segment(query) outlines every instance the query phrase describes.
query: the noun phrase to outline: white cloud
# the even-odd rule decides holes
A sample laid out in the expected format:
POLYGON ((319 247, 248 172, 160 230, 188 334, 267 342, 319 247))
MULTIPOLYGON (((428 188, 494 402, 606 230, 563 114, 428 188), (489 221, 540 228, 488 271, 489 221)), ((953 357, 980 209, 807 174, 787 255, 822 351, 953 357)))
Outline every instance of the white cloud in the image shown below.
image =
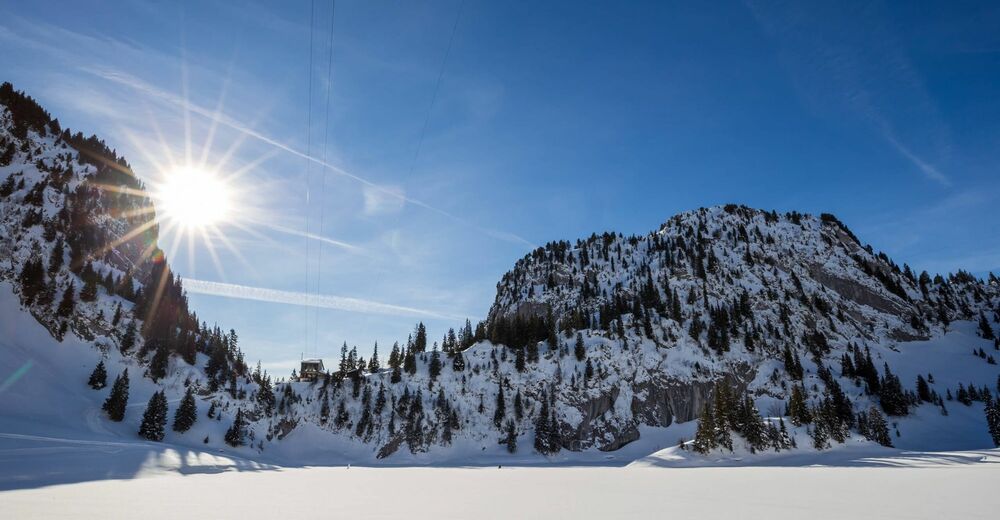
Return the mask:
POLYGON ((311 294, 250 286, 193 279, 184 279, 184 287, 192 293, 285 304, 334 309, 362 313, 420 317, 454 320, 462 319, 460 316, 357 298, 329 295, 311 294))

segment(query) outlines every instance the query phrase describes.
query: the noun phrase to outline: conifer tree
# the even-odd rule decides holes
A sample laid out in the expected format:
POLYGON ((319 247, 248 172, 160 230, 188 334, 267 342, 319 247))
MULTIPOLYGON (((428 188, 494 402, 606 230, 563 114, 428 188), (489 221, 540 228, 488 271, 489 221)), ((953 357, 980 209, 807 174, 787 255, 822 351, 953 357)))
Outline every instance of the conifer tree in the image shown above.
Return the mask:
POLYGON ((534 446, 536 451, 541 454, 546 455, 552 453, 552 448, 549 444, 549 440, 551 436, 549 425, 549 408, 548 399, 543 391, 540 400, 540 410, 535 422, 535 433, 534 446))
POLYGON ((121 422, 124 418, 128 400, 129 388, 129 382, 127 368, 116 379, 109 395, 102 407, 112 421, 121 422))
POLYGON ((136 335, 137 333, 135 320, 131 320, 125 330, 120 342, 120 350, 123 355, 128 352, 134 347, 136 340, 136 335))
POLYGON ((466 366, 464 355, 461 351, 457 351, 454 355, 452 359, 452 368, 454 372, 463 372, 465 369, 465 364, 466 366))
POLYGON ((506 415, 506 407, 502 381, 497 392, 495 412, 493 419, 494 425, 499 429, 506 415))
POLYGON ((374 373, 378 372, 381 368, 380 362, 378 358, 378 346, 376 341, 374 347, 372 356, 370 359, 368 365, 368 373, 374 373))
POLYGON ((75 288, 74 283, 70 281, 70 284, 64 292, 57 309, 57 315, 64 318, 71 316, 75 308, 75 300, 74 296, 75 288))
POLYGON ((715 385, 715 390, 713 398, 713 408, 715 429, 716 445, 727 450, 732 451, 733 448, 730 430, 734 425, 733 416, 733 405, 731 393, 729 386, 724 382, 720 382, 715 385))
POLYGON ((795 426, 799 426, 811 423, 812 419, 810 411, 805 399, 805 391, 801 384, 797 385, 793 385, 791 395, 789 399, 787 414, 795 426))
POLYGON ((993 441, 996 447, 1000 447, 1000 400, 995 401, 988 395, 986 399, 986 405, 984 409, 988 430, 993 441))
POLYGON ((274 414, 274 403, 275 405, 274 391, 271 387, 271 376, 264 374, 260 379, 260 384, 257 390, 257 401, 266 416, 270 417, 273 412, 274 414))
POLYGON ((442 369, 442 365, 438 348, 436 341, 432 347, 431 358, 428 367, 429 378, 434 381, 440 374, 442 369))
POLYGON ((712 406, 708 403, 704 404, 698 424, 693 444, 693 450, 702 454, 707 454, 718 446, 716 432, 716 425, 712 406))
POLYGON ((415 374, 417 369, 416 362, 416 357, 413 349, 407 349, 403 358, 403 370, 409 374, 415 374))
POLYGON ((586 357, 586 352, 582 333, 578 332, 576 338, 575 346, 574 351, 575 356, 578 361, 583 361, 586 357))
POLYGON ((49 274, 53 276, 61 269, 64 259, 64 248, 62 239, 57 239, 49 257, 48 270, 49 274))
POLYGON ((95 390, 103 389, 107 384, 107 373, 102 359, 96 366, 89 378, 88 385, 95 390))
POLYGON ((508 419, 506 423, 506 433, 505 444, 508 452, 512 454, 516 452, 517 448, 517 435, 515 423, 512 419, 508 419))
POLYGON ((189 386, 186 391, 175 413, 172 428, 175 431, 183 433, 190 429, 197 420, 197 409, 192 387, 189 386))
POLYGON ((163 391, 158 391, 151 396, 146 409, 138 432, 140 436, 148 440, 157 441, 163 441, 167 419, 167 401, 163 391))
POLYGON ((868 433, 867 438, 876 442, 883 446, 892 447, 891 438, 886 420, 877 407, 872 406, 867 413, 868 433))
POLYGON ((980 331, 980 336, 984 338, 984 339, 993 340, 996 338, 995 334, 991 326, 985 316, 982 312, 980 312, 979 327, 980 331))
POLYGON ((416 327, 414 333, 414 339, 412 348, 408 350, 417 353, 421 353, 426 351, 427 345, 427 336, 426 329, 423 323, 419 322, 416 327))
POLYGON ((95 280, 96 276, 87 276, 84 282, 84 286, 80 293, 80 298, 82 301, 91 302, 96 299, 97 291, 97 284, 95 280))
POLYGON ((225 435, 225 442, 233 447, 238 447, 244 445, 245 433, 245 422, 243 417, 242 408, 238 409, 232 425, 227 431, 225 435))
POLYGON ((884 366, 884 375, 880 383, 879 396, 882 407, 889 416, 905 416, 908 412, 908 404, 898 377, 892 374, 887 363, 884 366))
POLYGON ((932 402, 931 395, 929 385, 922 375, 918 374, 916 382, 916 387, 918 398, 923 402, 932 402))
POLYGON ((817 450, 823 450, 829 448, 829 438, 824 421, 817 421, 812 430, 811 435, 813 442, 813 447, 817 450))
POLYGON ((157 339, 152 341, 155 345, 154 354, 150 362, 149 369, 149 376, 155 381, 165 377, 168 365, 169 357, 169 352, 166 345, 166 341, 157 339))

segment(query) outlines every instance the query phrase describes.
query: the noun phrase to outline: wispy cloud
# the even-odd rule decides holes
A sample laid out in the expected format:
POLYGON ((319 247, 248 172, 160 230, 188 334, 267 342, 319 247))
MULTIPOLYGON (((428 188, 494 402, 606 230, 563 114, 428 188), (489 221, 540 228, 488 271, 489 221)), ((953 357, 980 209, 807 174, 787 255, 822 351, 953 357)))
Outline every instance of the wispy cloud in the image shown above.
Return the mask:
POLYGON ((216 109, 209 109, 191 101, 184 96, 173 93, 94 58, 95 55, 128 55, 144 61, 151 55, 166 63, 176 59, 149 49, 139 48, 129 43, 112 38, 97 38, 56 26, 23 21, 17 25, 28 30, 18 32, 0 24, 0 38, 22 46, 26 46, 53 56, 96 78, 133 90, 149 100, 156 101, 204 118, 214 124, 225 126, 231 130, 288 154, 308 161, 319 166, 325 171, 347 178, 361 185, 368 194, 375 193, 385 199, 396 199, 399 204, 410 204, 432 212, 495 239, 534 248, 535 244, 514 233, 477 224, 463 217, 408 195, 402 190, 394 186, 386 186, 369 180, 362 176, 302 151, 216 109), (55 34, 64 42, 74 42, 70 45, 54 44, 51 34, 55 34))
POLYGON ((935 163, 946 162, 951 152, 948 127, 942 119, 919 73, 908 58, 906 49, 896 36, 886 14, 877 3, 835 2, 825 5, 765 0, 745 0, 764 32, 775 40, 781 58, 788 70, 798 94, 812 110, 837 118, 847 115, 860 118, 896 152, 928 179, 945 186, 951 186, 951 180, 935 163))
POLYGON ((357 298, 329 295, 323 295, 271 289, 251 286, 194 279, 184 279, 184 287, 191 293, 259 301, 265 302, 331 309, 362 313, 458 320, 465 319, 461 316, 434 311, 378 302, 357 298))
POLYGON ((158 88, 129 74, 110 69, 84 69, 83 71, 94 74, 106 80, 132 88, 148 97, 162 101, 203 117, 271 146, 320 166, 327 171, 349 178, 370 190, 375 190, 385 196, 426 209, 459 223, 483 232, 489 236, 502 240, 534 247, 533 243, 513 233, 481 226, 452 213, 417 199, 408 196, 400 190, 380 185, 353 173, 296 149, 216 110, 210 110, 193 103, 177 95, 158 88))

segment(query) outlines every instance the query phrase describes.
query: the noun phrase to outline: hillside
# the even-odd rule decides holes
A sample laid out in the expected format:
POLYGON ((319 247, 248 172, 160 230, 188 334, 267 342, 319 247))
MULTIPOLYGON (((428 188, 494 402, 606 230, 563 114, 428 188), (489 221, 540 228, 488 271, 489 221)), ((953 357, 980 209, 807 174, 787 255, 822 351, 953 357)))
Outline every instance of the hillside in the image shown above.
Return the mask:
POLYGON ((547 244, 519 260, 497 285, 497 297, 485 322, 461 326, 434 342, 421 323, 407 341, 364 361, 345 345, 339 366, 316 381, 279 381, 245 365, 235 332, 200 322, 157 242, 156 210, 127 163, 98 139, 67 131, 30 98, 4 83, 0 95, 0 276, 4 316, 3 367, 14 367, 2 390, 15 398, 0 400, 4 434, 37 437, 55 432, 67 438, 138 440, 147 400, 163 390, 169 421, 157 441, 203 449, 218 449, 247 458, 294 463, 571 463, 652 457, 650 464, 685 465, 723 464, 809 455, 829 449, 877 452, 893 447, 922 450, 980 449, 994 446, 986 417, 999 387, 1000 280, 991 275, 984 282, 962 271, 944 276, 916 273, 862 243, 836 216, 762 211, 734 205, 699 209, 672 217, 653 233, 627 237, 612 233, 547 244), (120 422, 101 409, 117 376, 127 371, 131 386, 120 422), (195 402, 194 425, 180 432, 173 429, 175 414, 188 391, 195 402), (106 384, 87 385, 98 361, 106 368, 106 384))

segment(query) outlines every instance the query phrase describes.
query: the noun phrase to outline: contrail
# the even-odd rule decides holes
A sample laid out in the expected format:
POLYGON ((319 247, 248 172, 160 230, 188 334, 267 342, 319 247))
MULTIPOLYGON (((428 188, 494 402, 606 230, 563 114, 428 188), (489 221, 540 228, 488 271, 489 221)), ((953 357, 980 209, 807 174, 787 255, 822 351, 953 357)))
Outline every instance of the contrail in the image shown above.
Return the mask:
POLYGON ((452 320, 459 320, 463 317, 431 311, 355 298, 329 295, 321 295, 271 289, 242 285, 193 279, 184 279, 183 286, 192 293, 285 304, 326 308, 354 312, 404 316, 423 317, 452 320))
POLYGON ((253 220, 254 224, 279 232, 301 237, 330 244, 356 253, 362 254, 366 253, 364 249, 358 246, 345 242, 312 233, 308 233, 279 225, 257 220, 253 220))
POLYGON ((190 111, 293 155, 305 159, 333 172, 375 189, 400 200, 429 210, 466 226, 471 227, 497 239, 510 242, 523 244, 533 248, 538 246, 515 234, 480 226, 456 215, 419 200, 408 197, 394 190, 390 190, 341 168, 302 152, 263 134, 221 113, 198 106, 176 95, 162 90, 126 73, 106 69, 100 70, 80 69, 106 80, 135 89, 149 96, 190 111))

